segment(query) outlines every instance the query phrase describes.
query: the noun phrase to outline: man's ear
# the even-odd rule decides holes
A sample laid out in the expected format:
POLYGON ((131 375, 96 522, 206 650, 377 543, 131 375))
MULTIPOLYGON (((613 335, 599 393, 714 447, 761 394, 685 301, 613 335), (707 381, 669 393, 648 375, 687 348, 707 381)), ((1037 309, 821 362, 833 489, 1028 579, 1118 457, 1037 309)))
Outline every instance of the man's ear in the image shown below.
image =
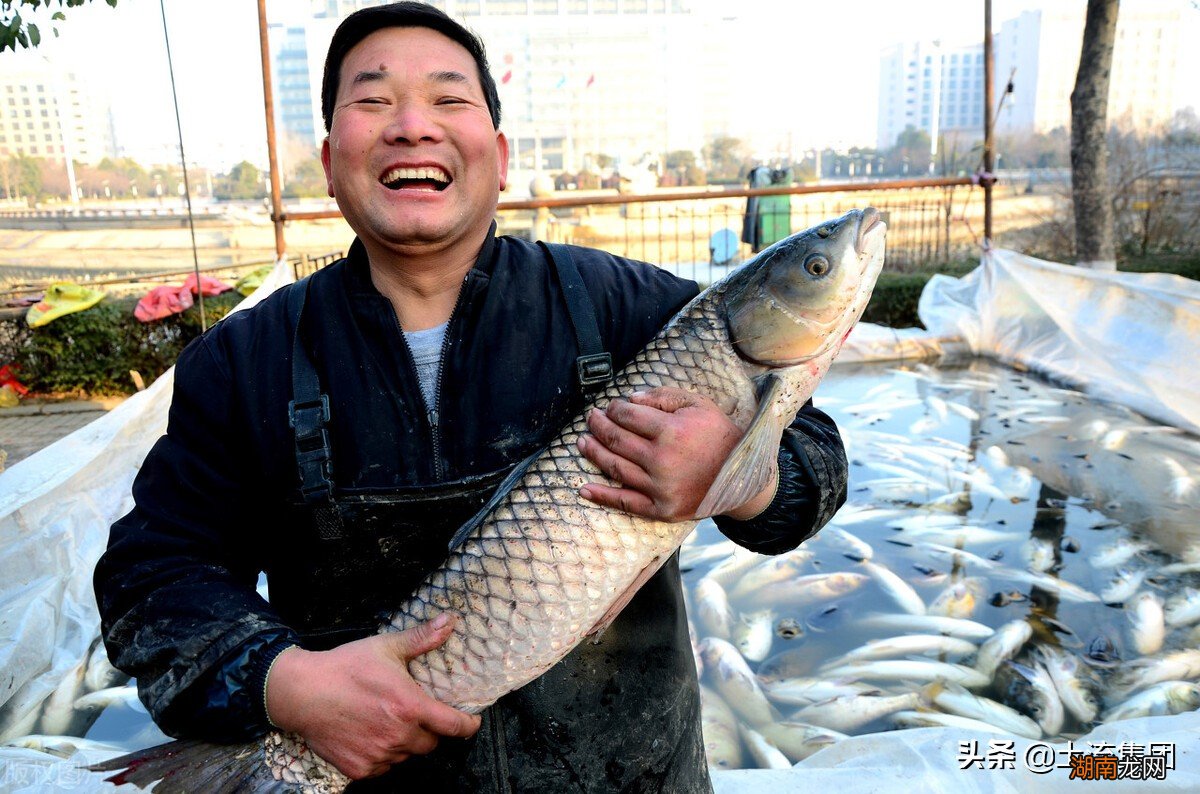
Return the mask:
POLYGON ((329 197, 334 198, 335 196, 331 167, 330 156, 330 143, 329 138, 327 135, 322 143, 321 154, 321 160, 327 183, 327 193, 329 197))
POLYGON ((499 173, 499 190, 504 191, 507 185, 507 174, 509 158, 509 154, 508 143, 505 135, 501 132, 497 132, 497 145, 499 173))

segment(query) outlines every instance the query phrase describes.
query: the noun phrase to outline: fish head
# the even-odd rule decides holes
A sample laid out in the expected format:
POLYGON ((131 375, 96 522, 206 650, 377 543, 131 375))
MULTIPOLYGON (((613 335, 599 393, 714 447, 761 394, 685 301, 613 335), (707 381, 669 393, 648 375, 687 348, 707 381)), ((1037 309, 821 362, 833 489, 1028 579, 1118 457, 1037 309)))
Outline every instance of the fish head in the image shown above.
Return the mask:
POLYGON ((770 368, 797 365, 838 349, 865 308, 883 265, 886 225, 875 208, 850 211, 843 216, 798 233, 772 245, 731 276, 726 301, 730 337, 741 356, 770 368))

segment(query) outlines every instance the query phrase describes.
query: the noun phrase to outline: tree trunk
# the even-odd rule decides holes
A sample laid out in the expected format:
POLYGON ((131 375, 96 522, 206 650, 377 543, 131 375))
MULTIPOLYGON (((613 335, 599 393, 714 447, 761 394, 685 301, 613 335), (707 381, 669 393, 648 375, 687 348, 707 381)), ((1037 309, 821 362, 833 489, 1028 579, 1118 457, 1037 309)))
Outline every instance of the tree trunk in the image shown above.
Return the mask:
POLYGON ((1072 120, 1071 143, 1072 185, 1075 220, 1076 263, 1080 266, 1101 270, 1115 270, 1114 226, 1107 171, 1106 118, 1111 68, 1119 0, 1088 0, 1081 55, 1075 87, 1071 95, 1072 120))

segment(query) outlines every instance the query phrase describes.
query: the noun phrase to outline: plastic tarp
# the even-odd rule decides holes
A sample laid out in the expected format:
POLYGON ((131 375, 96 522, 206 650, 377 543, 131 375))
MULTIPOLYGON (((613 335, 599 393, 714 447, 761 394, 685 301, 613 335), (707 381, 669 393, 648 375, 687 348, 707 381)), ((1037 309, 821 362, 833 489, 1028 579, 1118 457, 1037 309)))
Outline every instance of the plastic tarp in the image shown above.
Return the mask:
POLYGON ((934 275, 919 299, 919 316, 933 337, 961 336, 973 353, 993 357, 1064 381, 1094 397, 1123 404, 1149 417, 1200 434, 1200 368, 1193 364, 1200 337, 1200 283, 1171 274, 1100 272, 1041 260, 999 248, 984 256, 981 266, 960 279, 934 275))
MULTIPOLYGON (((173 381, 173 370, 168 370, 149 388, 133 396, 102 417, 0 473, 0 672, 0 742, 33 732, 46 701, 57 691, 70 695, 72 682, 89 672, 103 676, 103 653, 91 655, 99 632, 99 619, 92 586, 92 572, 107 543, 109 525, 132 507, 131 484, 148 450, 165 430, 173 381)), ((282 259, 262 287, 238 306, 244 309, 293 279, 291 267, 282 259)))
MULTIPOLYGON (((978 269, 960 280, 934 277, 921 298, 921 318, 930 331, 888 329, 862 324, 848 339, 839 362, 920 359, 952 352, 963 340, 971 351, 1064 378, 1092 393, 1193 431, 1200 427, 1195 370, 1190 354, 1200 339, 1197 285, 1174 277, 1099 273, 1044 262, 1007 251, 993 251, 978 269)), ((0 475, 0 664, 0 731, 6 715, 36 707, 85 661, 98 626, 90 583, 91 570, 105 542, 107 525, 129 507, 129 487, 140 461, 165 424, 171 379, 168 375, 106 416, 0 475)), ((961 768, 962 743, 974 741, 983 753, 998 736, 959 729, 935 728, 868 734, 839 742, 800 762, 794 769, 717 771, 713 776, 716 794, 807 791, 833 786, 843 794, 896 791, 1006 792, 1075 790, 1100 785, 1108 791, 1200 790, 1200 712, 1103 724, 1073 743, 1075 752, 1096 752, 1089 742, 1172 745, 1174 766, 1164 780, 1071 780, 1066 745, 1013 740, 1011 768, 961 768)), ((0 747, 0 791, 114 791, 96 775, 81 774, 77 765, 115 754, 117 750, 83 746, 67 760, 25 747, 0 747)), ((267 293, 291 275, 277 267, 272 279, 256 296, 267 293)))

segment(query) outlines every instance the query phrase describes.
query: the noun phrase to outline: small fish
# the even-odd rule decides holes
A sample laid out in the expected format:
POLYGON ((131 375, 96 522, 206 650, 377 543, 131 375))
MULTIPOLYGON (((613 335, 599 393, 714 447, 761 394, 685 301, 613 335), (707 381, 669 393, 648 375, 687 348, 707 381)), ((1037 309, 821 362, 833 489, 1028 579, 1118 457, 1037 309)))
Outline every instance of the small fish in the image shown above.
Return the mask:
POLYGON ((975 668, 989 678, 993 677, 997 668, 1003 661, 1013 658, 1031 637, 1033 632, 1032 626, 1024 619, 1011 621, 999 627, 994 634, 981 645, 975 663, 975 668))
POLYGON ((1032 739, 1040 739, 1043 733, 1040 724, 1011 708, 982 696, 970 692, 963 687, 947 683, 936 682, 922 689, 923 697, 944 710, 962 717, 978 720, 1016 735, 1032 739))
POLYGON ((790 715, 789 719, 848 733, 886 715, 902 710, 915 708, 920 701, 920 696, 914 692, 894 696, 870 695, 850 695, 830 699, 806 706, 790 715))
POLYGON ((1091 669, 1082 664, 1074 654, 1065 652, 1048 645, 1042 645, 1036 649, 1035 654, 1040 660, 1048 673, 1065 708, 1081 723, 1089 724, 1094 721, 1099 710, 1099 702, 1096 695, 1097 683, 1092 676, 1091 669))
MULTIPOLYGON (((682 571, 691 570, 702 564, 718 560, 725 560, 735 553, 738 548, 737 544, 729 540, 708 544, 692 543, 686 543, 681 547, 679 564, 682 571)), ((694 533, 689 536, 689 540, 698 536, 694 533)))
POLYGON ((760 769, 791 769, 792 764, 784 754, 760 733, 745 725, 739 724, 738 729, 744 744, 760 769))
POLYGON ((1090 561, 1093 567, 1104 568, 1110 568, 1122 565, 1134 557, 1143 553, 1153 548, 1152 544, 1146 541, 1122 538, 1117 541, 1103 547, 1090 557, 1090 561))
POLYGON ((73 707, 78 711, 96 711, 111 707, 123 707, 144 713, 148 712, 138 697, 137 687, 133 685, 112 687, 89 693, 76 699, 73 707))
POLYGON ((916 615, 922 615, 926 613, 926 606, 924 602, 915 590, 887 567, 868 561, 863 561, 861 565, 879 586, 881 590, 899 606, 906 613, 916 615))
POLYGON ((734 586, 746 572, 761 563, 765 558, 761 555, 738 546, 732 555, 714 566, 705 574, 705 578, 709 578, 717 582, 725 589, 734 586))
POLYGON ((868 580, 867 576, 856 573, 839 572, 835 573, 807 575, 777 584, 759 595, 759 605, 763 607, 774 607, 795 609, 819 602, 835 599, 858 588, 868 580))
POLYGON ((769 655, 774 637, 775 612, 770 609, 752 613, 742 613, 733 627, 731 640, 746 659, 753 662, 761 662, 769 655))
POLYGON ((817 536, 833 543, 842 549, 843 556, 858 562, 868 561, 872 559, 874 552, 871 546, 856 536, 836 526, 826 526, 817 536))
POLYGON ((1101 591, 1100 596, 1104 604, 1122 604, 1136 593, 1144 581, 1148 572, 1144 570, 1132 571, 1128 569, 1119 568, 1107 586, 1101 591))
POLYGON ((857 621, 857 625, 870 628, 878 628, 891 630, 925 632, 936 632, 967 639, 986 639, 994 634, 994 629, 976 621, 935 615, 882 614, 866 615, 857 621))
POLYGON ((1164 610, 1166 624, 1175 627, 1187 626, 1200 621, 1200 590, 1190 587, 1185 587, 1183 591, 1167 599, 1164 610))
POLYGON ((708 766, 720 769, 743 769, 743 754, 738 729, 738 720, 729 707, 721 697, 703 684, 700 687, 701 713, 701 728, 708 766))
POLYGON ((969 618, 973 615, 977 605, 983 594, 983 581, 977 578, 967 578, 945 589, 929 606, 927 610, 929 614, 965 619, 969 618))
POLYGON ((892 714, 892 722, 899 728, 943 727, 1005 735, 1009 734, 1008 730, 977 720, 957 715, 931 711, 903 711, 892 714))
POLYGON ((1142 592, 1125 604, 1124 611, 1129 622, 1133 644, 1139 654, 1146 655, 1154 653, 1161 649, 1165 635, 1165 617, 1161 597, 1149 592, 1142 592))
POLYGON ((1104 712, 1101 717, 1103 722, 1109 722, 1151 716, 1171 715, 1200 709, 1200 684, 1186 681, 1165 681, 1153 685, 1104 712))
POLYGON ((879 692, 879 690, 849 678, 839 679, 797 677, 776 681, 763 681, 760 675, 760 680, 769 700, 782 705, 795 706, 803 706, 833 698, 879 692))
POLYGON ((1047 574, 1041 574, 1000 566, 994 569, 994 573, 998 576, 1017 581, 1025 582, 1040 588, 1063 600, 1079 603, 1101 603, 1101 597, 1081 587, 1063 579, 1047 574))
POLYGON ((789 720, 785 720, 760 727, 760 731, 765 738, 778 748, 794 763, 798 763, 824 748, 848 738, 846 734, 816 726, 809 725, 789 720))
POLYGON ((943 680, 954 682, 968 688, 972 688, 985 686, 991 682, 991 678, 971 668, 960 665, 927 660, 877 660, 861 662, 851 662, 829 670, 824 670, 822 674, 833 677, 852 677, 875 681, 917 681, 928 682, 943 680))
POLYGON ((734 613, 724 589, 718 581, 710 576, 704 576, 697 582, 694 592, 694 602, 699 623, 705 635, 728 640, 731 636, 735 620, 734 613))
POLYGON ((742 601, 752 596, 758 591, 788 580, 798 578, 813 556, 812 552, 805 549, 796 549, 784 554, 763 559, 760 563, 746 570, 738 581, 727 589, 731 601, 742 601))
POLYGON ((1033 717, 1049 737, 1057 736, 1062 728, 1065 715, 1063 704, 1048 672, 1036 661, 1027 666, 1010 660, 1005 662, 998 668, 997 687, 1018 710, 1033 717))
POLYGON ((1055 567, 1058 563, 1055 545, 1047 540, 1035 538, 1031 538, 1023 546, 1023 556, 1029 570, 1039 573, 1046 573, 1055 567))
POLYGON ((753 726, 764 725, 777 717, 758 680, 738 651, 730 643, 715 637, 705 637, 699 645, 708 679, 734 712, 753 726))
POLYGON ((870 640, 863 645, 825 664, 825 669, 852 662, 930 654, 947 655, 960 657, 976 652, 978 647, 968 640, 939 635, 917 634, 870 640))
POLYGON ((1200 650, 1191 649, 1178 651, 1157 657, 1146 657, 1127 662, 1114 678, 1110 680, 1113 690, 1119 694, 1127 693, 1159 683, 1172 680, 1189 680, 1200 678, 1200 650))

